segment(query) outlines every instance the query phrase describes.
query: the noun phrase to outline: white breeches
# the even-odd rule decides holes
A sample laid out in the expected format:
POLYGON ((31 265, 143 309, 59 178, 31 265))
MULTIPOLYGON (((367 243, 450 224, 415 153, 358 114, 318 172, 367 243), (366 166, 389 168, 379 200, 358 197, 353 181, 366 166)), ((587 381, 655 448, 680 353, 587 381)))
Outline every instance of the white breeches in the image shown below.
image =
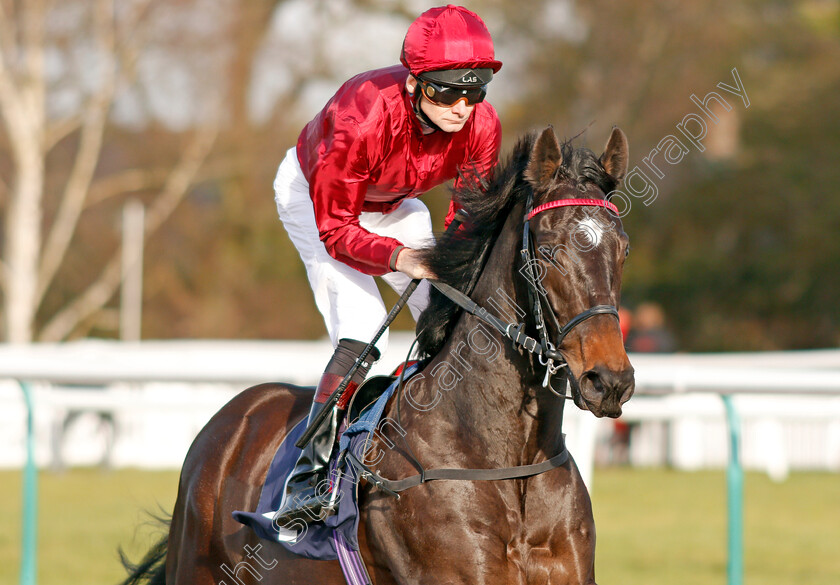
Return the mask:
MULTIPOLYGON (((279 217, 304 264, 317 307, 324 319, 327 330, 334 348, 340 339, 348 338, 366 342, 372 339, 388 314, 373 277, 362 273, 331 257, 320 240, 307 181, 302 172, 293 146, 280 165, 274 182, 275 198, 279 217)), ((423 203, 416 199, 406 199, 393 213, 362 212, 359 217, 360 226, 373 233, 397 239, 410 248, 426 247, 433 244, 434 239, 429 211, 423 203)), ((407 302, 415 322, 429 301, 429 282, 423 281, 407 302)), ((400 272, 392 272, 381 276, 397 293, 402 293, 412 279, 400 272)), ((387 330, 375 345, 384 354, 387 347, 388 334, 387 330)))

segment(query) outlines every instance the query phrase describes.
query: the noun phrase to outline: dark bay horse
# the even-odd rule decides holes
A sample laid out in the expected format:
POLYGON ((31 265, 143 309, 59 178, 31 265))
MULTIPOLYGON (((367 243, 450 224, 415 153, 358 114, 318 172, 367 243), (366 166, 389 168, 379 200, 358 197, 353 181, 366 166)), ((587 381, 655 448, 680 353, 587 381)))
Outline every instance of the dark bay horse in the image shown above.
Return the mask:
MULTIPOLYGON (((575 405, 598 416, 617 417, 634 390, 634 378, 614 313, 599 313, 575 322, 576 317, 597 306, 618 307, 622 269, 629 241, 618 219, 606 209, 570 200, 605 200, 627 171, 628 149, 625 135, 615 127, 600 158, 587 149, 558 143, 552 128, 520 140, 509 161, 499 166, 486 192, 478 189, 457 194, 469 214, 469 223, 428 251, 428 261, 441 280, 464 292, 481 305, 524 322, 530 336, 537 336, 530 286, 540 290, 547 339, 559 340, 556 348, 569 365, 559 376, 567 377, 575 405), (527 228, 540 261, 529 282, 523 275, 523 222, 530 200, 534 206, 563 200, 564 205, 535 215, 527 228)), ((374 584, 594 584, 595 529, 589 496, 572 458, 561 466, 529 478, 498 481, 435 481, 407 490, 397 499, 363 482, 359 487, 361 551, 374 584)), ((499 468, 541 463, 563 450, 562 423, 564 398, 543 385, 546 369, 543 359, 506 341, 500 334, 435 291, 429 308, 420 319, 418 353, 429 361, 387 406, 385 416, 399 424, 384 426, 370 446, 377 472, 391 480, 415 475, 418 471, 406 456, 409 452, 427 468, 499 468)), ((276 543, 261 540, 230 516, 233 510, 255 510, 268 465, 284 435, 308 412, 312 390, 279 384, 265 384, 243 391, 219 411, 197 436, 186 457, 168 535, 135 567, 125 584, 211 585, 245 583, 280 584, 342 584, 344 580, 338 561, 312 561, 289 554, 276 543)))

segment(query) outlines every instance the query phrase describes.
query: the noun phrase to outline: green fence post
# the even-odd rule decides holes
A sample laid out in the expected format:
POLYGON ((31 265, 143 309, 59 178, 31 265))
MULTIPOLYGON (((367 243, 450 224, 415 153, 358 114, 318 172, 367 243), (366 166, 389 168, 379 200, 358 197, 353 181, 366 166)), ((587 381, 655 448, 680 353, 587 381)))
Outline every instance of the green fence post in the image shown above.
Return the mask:
POLYGON ((22 381, 18 382, 22 390, 27 411, 26 460, 23 476, 23 528, 20 585, 35 585, 37 580, 37 505, 38 501, 37 474, 35 458, 34 405, 28 383, 22 381))
POLYGON ((727 470, 728 524, 728 550, 727 579, 728 585, 742 585, 743 581, 743 472, 740 462, 739 450, 740 438, 740 421, 730 395, 722 395, 727 417, 730 439, 730 455, 727 470))

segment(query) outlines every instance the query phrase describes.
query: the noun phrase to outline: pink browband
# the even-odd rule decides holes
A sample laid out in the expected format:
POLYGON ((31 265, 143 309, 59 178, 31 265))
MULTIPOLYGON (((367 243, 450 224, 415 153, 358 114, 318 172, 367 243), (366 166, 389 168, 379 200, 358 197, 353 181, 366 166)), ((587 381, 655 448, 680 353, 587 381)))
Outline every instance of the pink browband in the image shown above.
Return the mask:
POLYGON ((619 212, 616 206, 609 201, 598 199, 562 199, 553 201, 540 205, 535 208, 528 214, 526 219, 529 220, 537 214, 550 209, 568 206, 597 206, 605 208, 614 212, 617 217, 619 212))

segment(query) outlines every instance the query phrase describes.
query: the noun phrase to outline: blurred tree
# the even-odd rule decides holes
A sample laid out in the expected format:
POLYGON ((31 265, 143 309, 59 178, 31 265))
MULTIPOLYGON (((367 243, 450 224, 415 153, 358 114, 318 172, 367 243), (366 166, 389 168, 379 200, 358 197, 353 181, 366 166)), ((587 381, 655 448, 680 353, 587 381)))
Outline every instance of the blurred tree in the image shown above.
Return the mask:
MULTIPOLYGON (((348 77, 363 70, 397 63, 404 30, 415 14, 397 1, 289 1, 276 4, 270 17, 266 17, 267 5, 253 9, 249 0, 243 0, 224 40, 233 55, 228 73, 235 122, 224 128, 214 155, 233 162, 230 174, 210 188, 195 192, 174 215, 167 231, 150 243, 150 255, 159 258, 165 254, 169 261, 147 266, 145 332, 152 337, 318 338, 326 334, 322 321, 314 305, 305 272, 277 216, 274 205, 272 183, 278 165, 304 125, 348 77), (353 35, 338 32, 352 29, 353 35)), ((414 327, 408 314, 400 319, 403 328, 414 327)), ((446 203, 440 202, 436 211, 442 219, 446 203)))
POLYGON ((556 0, 520 6, 508 25, 532 29, 526 67, 527 82, 515 85, 521 98, 505 106, 502 116, 507 131, 552 122, 570 137, 594 124, 577 141, 598 150, 612 123, 622 126, 631 140, 631 164, 644 168, 642 159, 688 114, 700 112, 689 96, 703 97, 721 81, 732 84, 731 68, 738 70, 751 102, 748 109, 737 97, 725 94, 734 108, 727 115, 715 105, 721 123, 709 123, 704 153, 695 148, 657 183, 659 197, 647 207, 637 199, 624 221, 633 249, 625 271, 624 299, 630 306, 650 300, 663 304, 678 334, 680 349, 715 350, 822 347, 840 344, 840 309, 832 299, 840 298, 840 202, 840 168, 832 162, 838 152, 840 67, 840 3, 835 0, 776 1, 762 0, 664 2, 656 0, 625 2, 556 0))
MULTIPOLYGON (((411 0, 69 0, 61 2, 0 0, 0 107, 4 125, 0 137, 4 338, 57 339, 86 334, 113 335, 113 294, 119 285, 119 213, 127 195, 139 198, 148 207, 143 324, 145 337, 312 338, 325 334, 301 265, 276 216, 271 185, 276 168, 301 129, 345 79, 362 70, 396 63, 406 26, 428 5, 411 0)), ((551 123, 564 135, 598 151, 615 123, 631 138, 631 167, 638 164, 687 114, 699 112, 689 95, 705 96, 736 67, 751 100, 749 109, 732 97, 733 110, 709 127, 705 153, 693 149, 657 183, 659 195, 648 207, 637 200, 624 222, 633 246, 625 273, 624 299, 631 306, 650 300, 662 304, 682 350, 814 347, 839 343, 840 249, 840 168, 834 162, 840 141, 840 4, 837 0, 629 1, 534 0, 528 3, 476 0, 468 5, 487 21, 505 66, 490 88, 490 100, 501 114, 507 149, 525 131, 551 123)), ((439 228, 449 194, 445 186, 424 197, 439 228)), ((405 314, 396 327, 412 329, 411 319, 405 314)))
POLYGON ((179 160, 157 171, 132 166, 111 175, 97 176, 97 168, 106 153, 106 130, 119 93, 131 84, 137 72, 138 54, 157 16, 150 1, 117 4, 111 1, 53 3, 43 0, 24 2, 0 1, 0 109, 5 131, 3 142, 5 176, 3 181, 5 226, 3 233, 3 338, 11 343, 64 339, 104 306, 120 284, 120 250, 111 253, 78 292, 38 322, 38 310, 65 261, 86 203, 92 195, 102 198, 132 190, 161 186, 149 202, 145 233, 152 234, 172 212, 187 191, 216 137, 218 112, 208 112, 185 145, 179 160))
MULTIPOLYGON (((749 110, 735 101, 733 110, 740 112, 738 144, 733 156, 720 158, 695 151, 681 164, 680 176, 664 183, 660 199, 646 209, 639 205, 625 222, 633 238, 633 259, 628 263, 625 295, 632 303, 653 299, 665 305, 685 350, 751 350, 825 347, 840 344, 840 309, 832 299, 840 297, 840 240, 837 235, 840 224, 840 169, 834 164, 840 135, 837 92, 840 87, 840 5, 836 2, 740 2, 719 6, 707 22, 692 23, 702 30, 714 31, 716 40, 728 48, 721 52, 714 44, 693 60, 717 68, 717 80, 708 72, 683 85, 683 96, 693 93, 703 96, 736 65, 751 99, 749 110)), ((672 118, 671 127, 685 114, 699 110, 680 95, 685 112, 672 118)), ((650 144, 670 131, 666 125, 650 144)), ((686 56, 683 61, 690 67, 693 61, 686 56)))

